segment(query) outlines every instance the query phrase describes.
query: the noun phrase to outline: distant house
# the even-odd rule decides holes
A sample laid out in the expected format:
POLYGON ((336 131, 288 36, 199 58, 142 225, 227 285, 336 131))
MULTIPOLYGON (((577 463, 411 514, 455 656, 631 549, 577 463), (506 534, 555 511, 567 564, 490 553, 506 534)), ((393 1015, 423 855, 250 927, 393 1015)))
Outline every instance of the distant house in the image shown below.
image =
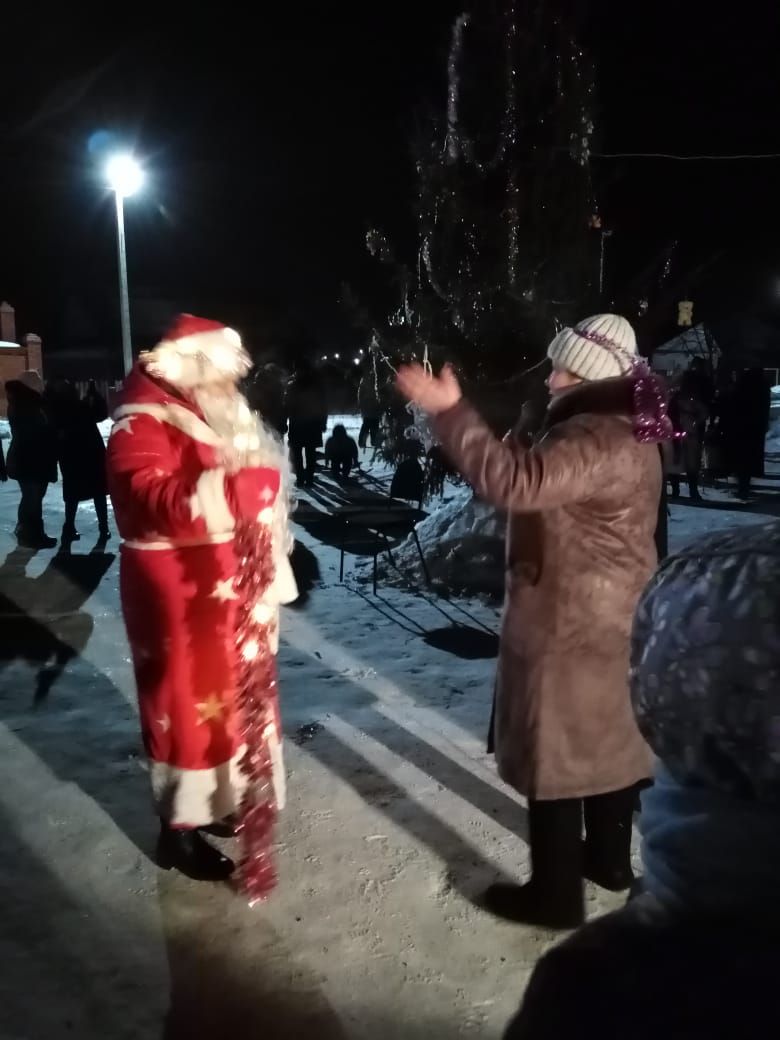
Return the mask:
POLYGON ((699 357, 707 361, 714 370, 720 362, 721 350, 710 332, 705 331, 704 325, 700 325, 686 329, 653 352, 651 363, 654 370, 661 373, 669 379, 673 379, 688 369, 693 359, 699 357))
POLYGON ((22 337, 20 342, 16 340, 15 310, 10 304, 3 302, 0 306, 0 416, 5 417, 7 413, 7 403, 5 391, 5 383, 16 378, 26 371, 35 370, 43 377, 42 346, 40 337, 31 333, 22 337))
POLYGON ((764 368, 773 384, 780 382, 780 329, 772 323, 751 315, 737 315, 730 318, 686 329, 654 351, 651 362, 654 369, 673 379, 688 368, 693 357, 702 357, 715 369, 722 365, 734 371, 755 367, 764 368))

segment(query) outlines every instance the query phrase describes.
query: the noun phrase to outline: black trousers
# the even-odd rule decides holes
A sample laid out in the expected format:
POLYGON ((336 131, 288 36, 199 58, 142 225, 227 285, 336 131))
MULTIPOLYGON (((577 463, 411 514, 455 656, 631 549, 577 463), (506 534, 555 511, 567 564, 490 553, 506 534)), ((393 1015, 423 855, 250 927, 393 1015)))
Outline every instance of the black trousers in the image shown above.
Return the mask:
MULTIPOLYGON (((697 498, 699 495, 699 478, 697 473, 688 473, 686 478, 689 488, 689 493, 692 498, 697 498)), ((679 497, 680 493, 681 477, 677 475, 673 475, 668 477, 673 497, 679 497)))
POLYGON ((330 462, 330 467, 331 471, 335 476, 348 477, 352 467, 352 462, 348 459, 332 459, 330 462))
POLYGON ((358 437, 358 444, 361 449, 366 447, 369 436, 372 448, 377 446, 379 424, 381 416, 377 415, 363 415, 362 422, 358 437))
MULTIPOLYGON (((103 495, 99 495, 93 500, 100 531, 103 532, 108 530, 108 517, 107 496, 103 495)), ((65 528, 70 531, 75 529, 75 521, 79 504, 79 500, 75 499, 67 499, 65 502, 65 528)))
POLYGON ((583 798, 543 801, 529 800, 529 833, 534 883, 564 898, 582 891, 582 877, 588 877, 605 887, 620 890, 629 885, 632 878, 630 854, 632 820, 637 801, 638 784, 625 789, 583 798))
POLYGON ((303 444, 297 443, 290 445, 292 456, 293 466, 298 483, 304 484, 313 482, 316 465, 316 458, 317 446, 310 443, 303 444))
POLYGON ((44 535, 44 527, 42 511, 43 503, 47 488, 47 483, 38 481, 25 481, 19 480, 21 496, 18 509, 18 532, 28 537, 37 537, 44 535))

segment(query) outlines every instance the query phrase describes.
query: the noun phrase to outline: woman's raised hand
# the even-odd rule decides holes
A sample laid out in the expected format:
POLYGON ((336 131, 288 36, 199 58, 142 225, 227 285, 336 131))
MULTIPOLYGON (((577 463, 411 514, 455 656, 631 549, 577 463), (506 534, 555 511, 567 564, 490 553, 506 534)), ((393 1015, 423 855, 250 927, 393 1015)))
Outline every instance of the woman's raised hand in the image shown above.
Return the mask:
POLYGON ((396 385, 401 394, 431 415, 436 415, 454 406, 462 398, 462 392, 456 376, 451 366, 445 364, 439 376, 428 374, 421 364, 402 365, 397 372, 396 385))

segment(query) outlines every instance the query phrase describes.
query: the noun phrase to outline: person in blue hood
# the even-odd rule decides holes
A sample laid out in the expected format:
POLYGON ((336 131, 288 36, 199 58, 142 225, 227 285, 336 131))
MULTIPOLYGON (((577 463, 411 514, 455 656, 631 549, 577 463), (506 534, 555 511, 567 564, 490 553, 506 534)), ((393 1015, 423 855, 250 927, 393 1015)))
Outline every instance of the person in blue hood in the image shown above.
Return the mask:
POLYGON ((623 909, 588 924, 542 958, 534 970, 519 1013, 507 1029, 506 1040, 552 1040, 575 1035, 582 1040, 658 1040, 662 1037, 711 1039, 776 1035, 780 1029, 780 1004, 775 991, 780 955, 780 522, 715 535, 667 559, 640 600, 633 635, 632 698, 640 730, 658 758, 654 785, 643 792, 640 824, 644 870, 641 893, 623 909))

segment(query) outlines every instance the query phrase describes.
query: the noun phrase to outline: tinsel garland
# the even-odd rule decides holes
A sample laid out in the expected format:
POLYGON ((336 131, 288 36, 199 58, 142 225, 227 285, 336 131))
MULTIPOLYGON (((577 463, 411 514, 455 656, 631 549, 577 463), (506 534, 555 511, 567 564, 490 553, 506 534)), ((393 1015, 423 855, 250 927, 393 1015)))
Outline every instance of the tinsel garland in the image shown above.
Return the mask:
POLYGON ((659 376, 652 372, 644 360, 635 364, 632 372, 633 386, 633 431, 635 439, 641 443, 662 443, 668 441, 681 439, 681 435, 675 431, 668 410, 668 396, 666 388, 659 376))
POLYGON ((272 533, 269 527, 258 523, 242 522, 236 529, 235 547, 238 567, 236 585, 239 596, 236 630, 236 647, 238 654, 238 714, 244 753, 239 762, 239 768, 246 780, 238 829, 242 850, 238 873, 238 881, 251 906, 267 898, 275 886, 277 878, 272 856, 272 841, 277 812, 270 741, 277 733, 278 719, 276 665, 270 642, 272 620, 262 608, 262 598, 274 580, 272 533))

